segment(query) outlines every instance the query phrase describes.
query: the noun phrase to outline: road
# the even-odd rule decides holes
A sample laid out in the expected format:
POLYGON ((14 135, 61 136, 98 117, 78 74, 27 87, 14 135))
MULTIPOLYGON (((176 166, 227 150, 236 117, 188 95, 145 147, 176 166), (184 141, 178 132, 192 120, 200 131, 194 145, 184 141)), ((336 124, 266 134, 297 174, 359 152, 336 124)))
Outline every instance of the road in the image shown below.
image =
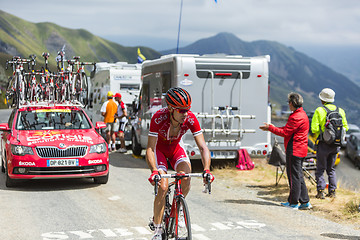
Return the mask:
MULTIPOLYGON (((152 215, 153 187, 146 181, 150 173, 144 158, 133 158, 129 150, 127 154, 110 153, 110 175, 109 182, 105 185, 97 185, 90 179, 60 180, 35 180, 22 182, 17 188, 5 188, 5 175, 0 172, 0 239, 21 240, 102 239, 147 240, 151 239, 152 234, 147 226, 148 220, 152 215)), ((201 179, 193 179, 191 191, 187 198, 190 211, 194 240, 262 239, 266 240, 285 239, 327 239, 331 238, 352 239, 360 239, 360 231, 353 226, 346 226, 334 223, 311 215, 305 211, 296 211, 282 207, 278 203, 262 199, 258 190, 247 187, 235 186, 231 179, 217 178, 213 184, 213 191, 211 195, 202 193, 203 188, 201 179)), ((194 171, 201 171, 196 166, 194 171)))

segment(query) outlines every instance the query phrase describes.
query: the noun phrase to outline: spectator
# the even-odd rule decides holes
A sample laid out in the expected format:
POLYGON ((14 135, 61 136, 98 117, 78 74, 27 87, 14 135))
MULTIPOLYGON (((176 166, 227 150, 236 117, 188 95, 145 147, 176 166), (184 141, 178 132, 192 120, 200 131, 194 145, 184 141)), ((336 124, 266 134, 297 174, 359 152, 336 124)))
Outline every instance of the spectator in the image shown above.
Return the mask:
POLYGON ((128 122, 127 117, 127 111, 126 106, 122 100, 121 97, 122 97, 120 93, 116 93, 115 96, 115 101, 117 101, 118 105, 116 116, 119 120, 118 123, 118 136, 120 140, 121 144, 121 146, 119 150, 117 150, 121 153, 123 153, 127 152, 126 145, 125 147, 125 142, 124 133, 127 122, 128 122))
POLYGON ((285 126, 283 127, 276 127, 272 124, 265 123, 259 128, 265 131, 269 131, 277 135, 284 137, 284 143, 286 154, 286 168, 290 189, 288 200, 286 203, 280 203, 284 206, 302 210, 311 209, 312 207, 309 201, 308 191, 304 179, 302 167, 304 159, 307 155, 308 150, 307 145, 308 141, 309 123, 308 117, 302 107, 303 99, 300 94, 291 92, 293 93, 288 94, 288 102, 290 110, 292 111, 285 126))
POLYGON ((101 111, 102 116, 104 116, 104 121, 107 125, 105 129, 106 133, 106 140, 108 144, 109 152, 114 151, 116 150, 116 146, 115 143, 116 137, 114 129, 114 122, 116 121, 115 116, 115 115, 117 111, 117 104, 113 99, 113 94, 110 90, 107 94, 108 101, 104 102, 103 104, 100 111, 101 111), (112 145, 111 143, 112 140, 112 145))
MULTIPOLYGON (((328 177, 329 184, 328 187, 328 194, 325 196, 335 198, 335 191, 337 187, 336 181, 335 164, 336 157, 341 147, 334 144, 329 145, 322 140, 322 134, 325 130, 325 126, 327 113, 325 107, 332 111, 338 108, 336 106, 333 104, 335 96, 335 92, 329 88, 325 88, 320 92, 319 97, 323 106, 317 108, 313 116, 311 124, 311 130, 314 135, 318 138, 318 142, 316 156, 316 169, 315 176, 317 183, 317 194, 315 198, 324 199, 324 190, 326 186, 325 179, 323 175, 325 170, 326 170, 328 177)), ((338 109, 342 119, 343 126, 347 132, 348 126, 344 110, 340 108, 338 109)))

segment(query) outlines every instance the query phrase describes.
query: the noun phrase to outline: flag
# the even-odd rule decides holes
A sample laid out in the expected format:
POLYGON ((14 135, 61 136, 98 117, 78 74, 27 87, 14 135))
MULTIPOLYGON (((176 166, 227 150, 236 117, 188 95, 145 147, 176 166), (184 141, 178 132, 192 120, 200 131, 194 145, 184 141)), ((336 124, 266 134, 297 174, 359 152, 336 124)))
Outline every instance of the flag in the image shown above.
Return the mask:
POLYGON ((141 63, 145 60, 146 60, 145 56, 141 54, 140 49, 139 47, 138 50, 138 55, 137 62, 140 63, 141 63))

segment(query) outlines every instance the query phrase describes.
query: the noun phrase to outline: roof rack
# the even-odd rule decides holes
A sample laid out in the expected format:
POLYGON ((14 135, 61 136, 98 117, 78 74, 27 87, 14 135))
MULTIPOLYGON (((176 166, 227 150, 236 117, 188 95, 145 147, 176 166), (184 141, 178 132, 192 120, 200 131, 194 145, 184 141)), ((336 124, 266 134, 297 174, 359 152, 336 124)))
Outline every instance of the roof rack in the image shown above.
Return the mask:
POLYGON ((28 107, 45 107, 50 106, 48 107, 61 106, 70 106, 79 107, 83 108, 85 106, 77 100, 72 100, 74 101, 55 102, 51 101, 44 101, 36 102, 34 101, 30 102, 26 102, 22 104, 19 105, 19 108, 28 107))

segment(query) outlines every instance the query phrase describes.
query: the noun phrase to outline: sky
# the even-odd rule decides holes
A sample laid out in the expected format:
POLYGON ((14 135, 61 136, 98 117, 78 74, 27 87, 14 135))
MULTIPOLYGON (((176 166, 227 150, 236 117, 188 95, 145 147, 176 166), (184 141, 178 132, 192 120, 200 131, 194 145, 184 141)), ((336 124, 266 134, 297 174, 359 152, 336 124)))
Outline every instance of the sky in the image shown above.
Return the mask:
POLYGON ((210 37, 222 32, 232 33, 242 40, 246 41, 267 40, 280 42, 288 46, 303 48, 305 46, 353 46, 360 47, 360 0, 304 0, 300 1, 278 0, 216 0, 185 0, 70 0, 55 1, 49 0, 18 0, 12 1, 0 0, 0 9, 31 22, 52 22, 64 27, 76 29, 83 28, 94 34, 127 46, 145 46, 160 50, 176 48, 177 42, 181 1, 183 1, 179 46, 181 47, 200 39, 210 37))

